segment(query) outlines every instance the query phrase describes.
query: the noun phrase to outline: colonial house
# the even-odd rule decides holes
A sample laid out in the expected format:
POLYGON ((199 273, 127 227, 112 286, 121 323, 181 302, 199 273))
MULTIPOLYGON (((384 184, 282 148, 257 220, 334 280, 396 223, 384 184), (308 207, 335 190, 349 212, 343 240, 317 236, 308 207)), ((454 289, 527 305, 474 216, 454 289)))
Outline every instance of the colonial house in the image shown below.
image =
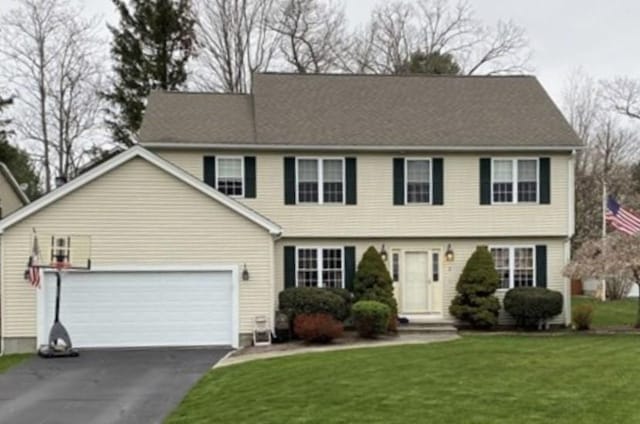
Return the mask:
POLYGON ((395 76, 255 74, 252 94, 151 92, 138 144, 2 220, 2 338, 5 351, 31 350, 45 341, 52 315, 49 276, 39 291, 23 281, 24 264, 31 248, 32 227, 42 234, 81 234, 91 237, 91 271, 66 274, 63 292, 63 318, 77 346, 238 345, 248 342, 257 316, 273 318, 279 292, 288 286, 351 287, 358 260, 370 245, 382 252, 393 278, 400 315, 414 322, 452 322, 448 311, 462 267, 478 245, 489 247, 501 278, 500 297, 511 287, 542 286, 563 292, 566 305, 556 324, 569 323, 569 283, 561 271, 569 257, 574 225, 574 152, 582 144, 538 81, 532 76, 395 76))

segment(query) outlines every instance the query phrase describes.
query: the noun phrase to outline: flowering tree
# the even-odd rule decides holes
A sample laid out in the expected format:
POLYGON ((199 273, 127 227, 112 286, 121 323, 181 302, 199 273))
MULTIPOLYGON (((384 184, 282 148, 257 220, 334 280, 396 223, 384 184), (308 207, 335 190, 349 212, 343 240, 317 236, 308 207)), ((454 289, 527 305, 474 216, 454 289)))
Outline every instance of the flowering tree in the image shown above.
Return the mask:
MULTIPOLYGON (((564 268, 564 275, 571 278, 594 278, 628 280, 633 282, 640 287, 640 236, 631 236, 619 234, 611 234, 604 240, 600 239, 587 241, 576 252, 573 260, 564 268)), ((639 297, 637 318, 635 326, 640 329, 640 297, 639 297)))

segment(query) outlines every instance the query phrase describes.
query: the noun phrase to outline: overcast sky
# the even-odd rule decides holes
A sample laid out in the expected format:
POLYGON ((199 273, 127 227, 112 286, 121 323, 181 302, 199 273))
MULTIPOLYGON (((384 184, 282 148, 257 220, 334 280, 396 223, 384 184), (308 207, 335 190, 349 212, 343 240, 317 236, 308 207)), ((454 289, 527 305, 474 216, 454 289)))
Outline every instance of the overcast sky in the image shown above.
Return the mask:
MULTIPOLYGON (((621 74, 640 77, 640 63, 638 44, 640 40, 640 1, 634 0, 469 0, 477 13, 487 24, 510 19, 526 29, 534 54, 532 61, 535 73, 556 101, 560 102, 563 86, 568 74, 574 69, 581 67, 589 74, 597 78, 606 78, 621 74)), ((351 24, 356 25, 365 22, 373 6, 382 0, 346 0, 346 11, 351 24)), ((84 5, 87 15, 99 14, 112 23, 117 20, 111 0, 79 0, 84 5)), ((0 0, 0 5, 9 3, 9 0, 0 0)))

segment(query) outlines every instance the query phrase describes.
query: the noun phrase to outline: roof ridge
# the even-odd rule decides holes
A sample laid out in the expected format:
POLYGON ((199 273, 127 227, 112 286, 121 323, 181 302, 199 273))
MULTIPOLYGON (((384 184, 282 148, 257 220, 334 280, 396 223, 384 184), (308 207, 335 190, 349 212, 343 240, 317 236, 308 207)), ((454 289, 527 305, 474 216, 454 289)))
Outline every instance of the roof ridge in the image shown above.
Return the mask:
POLYGON ((250 97, 253 95, 250 93, 230 93, 226 92, 206 91, 184 91, 172 90, 154 89, 150 92, 155 93, 171 95, 210 95, 231 96, 246 97, 250 97))
POLYGON ((381 78, 385 77, 390 78, 394 77, 399 78, 447 78, 470 79, 481 79, 485 78, 490 79, 525 78, 530 78, 537 79, 536 75, 532 74, 516 74, 484 75, 471 75, 449 74, 427 74, 423 73, 401 74, 378 74, 356 73, 340 73, 336 72, 324 73, 302 73, 273 71, 267 71, 263 72, 256 72, 255 75, 262 75, 271 76, 275 75, 282 76, 311 77, 362 77, 381 78))

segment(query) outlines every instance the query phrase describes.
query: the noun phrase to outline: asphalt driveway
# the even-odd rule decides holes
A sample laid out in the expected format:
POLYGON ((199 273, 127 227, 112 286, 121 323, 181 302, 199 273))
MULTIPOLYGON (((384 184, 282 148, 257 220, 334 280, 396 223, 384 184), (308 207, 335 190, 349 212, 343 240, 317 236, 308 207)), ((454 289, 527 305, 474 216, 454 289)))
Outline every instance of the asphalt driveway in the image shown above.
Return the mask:
POLYGON ((224 349, 203 348, 197 349, 103 350, 83 351, 78 358, 44 359, 36 357, 21 364, 0 375, 0 423, 24 424, 123 423, 159 423, 180 401, 195 382, 229 351, 224 349))

